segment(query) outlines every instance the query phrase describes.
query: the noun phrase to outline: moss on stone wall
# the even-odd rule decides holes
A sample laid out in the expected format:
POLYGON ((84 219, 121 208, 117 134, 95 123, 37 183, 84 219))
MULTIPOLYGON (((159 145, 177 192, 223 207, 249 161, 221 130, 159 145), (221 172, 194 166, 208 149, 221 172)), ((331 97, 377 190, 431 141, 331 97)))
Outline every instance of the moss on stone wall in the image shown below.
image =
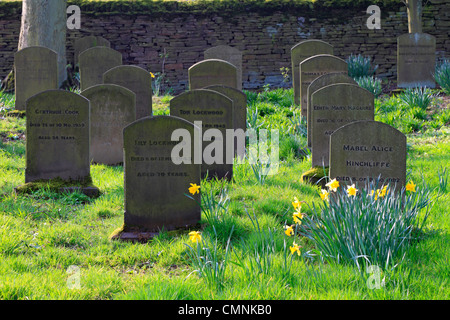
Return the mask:
MULTIPOLYGON (((169 17, 187 15, 207 16, 212 15, 229 16, 246 13, 257 13, 261 15, 269 15, 276 11, 284 12, 287 14, 297 14, 301 16, 313 16, 316 18, 329 18, 333 16, 337 18, 343 18, 346 14, 350 15, 354 15, 355 11, 365 11, 369 5, 377 5, 384 10, 398 10, 399 7, 404 6, 402 2, 397 0, 319 0, 315 1, 307 0, 199 0, 195 1, 139 0, 116 0, 102 1, 80 0, 69 0, 68 5, 79 5, 83 14, 96 16, 101 15, 148 15, 154 17, 169 17)), ((0 2, 0 18, 3 17, 13 16, 21 11, 21 1, 13 1, 11 2, 0 2)))

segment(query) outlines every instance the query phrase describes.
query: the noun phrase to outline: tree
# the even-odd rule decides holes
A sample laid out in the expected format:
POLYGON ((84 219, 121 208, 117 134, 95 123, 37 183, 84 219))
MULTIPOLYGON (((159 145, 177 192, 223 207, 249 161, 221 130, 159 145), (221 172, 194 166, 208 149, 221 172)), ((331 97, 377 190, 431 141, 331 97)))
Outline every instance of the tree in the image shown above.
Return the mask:
POLYGON ((422 31, 422 0, 406 0, 402 2, 404 2, 407 8, 408 18, 408 27, 409 33, 421 33, 422 31))
MULTIPOLYGON (((18 46, 18 50, 32 46, 43 46, 53 50, 58 53, 58 81, 60 87, 67 78, 66 66, 67 62, 66 55, 66 25, 67 18, 66 14, 67 0, 22 0, 22 12, 21 27, 18 46)), ((10 83, 14 76, 12 71, 1 85, 8 91, 7 84, 10 83)))

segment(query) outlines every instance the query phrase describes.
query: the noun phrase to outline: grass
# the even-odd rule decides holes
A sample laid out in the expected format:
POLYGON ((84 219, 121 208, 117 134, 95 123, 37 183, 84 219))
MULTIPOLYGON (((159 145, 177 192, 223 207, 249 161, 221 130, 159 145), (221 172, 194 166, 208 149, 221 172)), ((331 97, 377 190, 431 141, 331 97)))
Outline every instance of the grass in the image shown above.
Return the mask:
MULTIPOLYGON (((296 124, 302 126, 291 104, 292 90, 268 90, 259 94, 249 94, 249 106, 262 128, 280 128, 280 140, 296 137, 296 141, 286 140, 284 155, 277 174, 269 177, 261 185, 248 163, 236 166, 234 180, 226 184, 225 192, 220 182, 202 183, 202 190, 216 196, 222 207, 212 221, 202 216, 202 235, 209 251, 197 265, 191 262, 197 248, 190 241, 187 233, 171 234, 163 231, 151 243, 143 244, 109 241, 108 236, 123 223, 123 168, 100 165, 91 165, 92 183, 100 189, 102 195, 94 200, 77 195, 63 195, 44 190, 17 196, 13 190, 24 182, 25 158, 25 119, 2 116, 0 124, 0 258, 0 299, 9 300, 20 299, 124 299, 128 300, 147 299, 183 300, 226 299, 238 300, 279 299, 449 299, 450 255, 449 190, 445 178, 450 158, 449 122, 443 117, 448 109, 443 96, 433 100, 419 130, 410 130, 407 124, 412 118, 398 116, 406 111, 396 97, 381 97, 377 102, 377 120, 388 120, 408 135, 408 151, 407 168, 411 179, 421 188, 422 178, 438 199, 432 206, 424 229, 410 242, 402 262, 395 268, 381 268, 381 289, 370 289, 367 283, 371 274, 357 269, 355 265, 323 261, 315 253, 314 243, 298 235, 295 240, 301 247, 301 257, 288 252, 294 238, 285 236, 284 225, 293 225, 292 202, 294 197, 307 203, 304 212, 311 217, 315 213, 306 207, 321 203, 317 186, 300 182, 300 174, 310 169, 310 158, 306 155, 299 156, 294 150, 306 143, 296 124), (68 284, 77 275, 80 286, 76 289, 68 284), (79 274, 73 274, 71 265, 78 267, 79 274), (205 266, 202 276, 197 270, 205 266)), ((155 114, 167 114, 169 96, 154 99, 155 114)))

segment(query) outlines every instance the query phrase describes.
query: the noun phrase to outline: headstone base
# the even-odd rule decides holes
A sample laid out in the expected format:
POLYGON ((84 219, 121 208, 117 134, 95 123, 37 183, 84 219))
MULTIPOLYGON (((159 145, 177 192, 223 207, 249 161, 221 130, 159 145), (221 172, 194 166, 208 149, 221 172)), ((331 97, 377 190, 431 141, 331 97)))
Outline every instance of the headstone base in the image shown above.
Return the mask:
POLYGON ((327 177, 329 173, 329 169, 328 167, 322 168, 324 167, 314 167, 309 170, 303 173, 300 180, 301 182, 308 183, 314 185, 318 185, 323 189, 327 187, 325 185, 327 182, 326 176, 327 177))
POLYGON ((91 198, 96 198, 100 196, 100 190, 95 186, 90 184, 88 185, 71 185, 68 183, 65 185, 60 185, 63 183, 58 179, 53 180, 29 182, 23 185, 16 187, 14 190, 16 194, 25 194, 42 189, 49 189, 53 192, 60 193, 70 193, 79 192, 91 198))
POLYGON ((174 230, 153 232, 137 230, 131 230, 123 225, 112 232, 112 233, 109 237, 110 240, 128 241, 133 242, 146 243, 150 241, 157 236, 162 232, 166 233, 170 236, 176 236, 182 234, 186 234, 193 230, 197 230, 201 229, 201 224, 196 224, 198 225, 184 228, 179 228, 174 230))

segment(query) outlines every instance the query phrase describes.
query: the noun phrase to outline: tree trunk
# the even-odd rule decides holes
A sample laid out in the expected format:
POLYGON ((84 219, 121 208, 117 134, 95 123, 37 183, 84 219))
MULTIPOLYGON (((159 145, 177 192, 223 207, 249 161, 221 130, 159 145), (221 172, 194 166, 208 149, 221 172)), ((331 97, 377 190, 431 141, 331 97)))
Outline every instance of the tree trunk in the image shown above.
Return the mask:
POLYGON ((21 28, 18 47, 18 50, 31 46, 43 46, 53 50, 58 53, 58 81, 60 87, 67 78, 66 66, 67 62, 66 55, 66 25, 67 17, 66 12, 67 4, 67 0, 23 0, 22 5, 22 13, 21 28))
POLYGON ((421 33, 422 31, 422 0, 406 0, 408 17, 408 25, 409 33, 421 33))

